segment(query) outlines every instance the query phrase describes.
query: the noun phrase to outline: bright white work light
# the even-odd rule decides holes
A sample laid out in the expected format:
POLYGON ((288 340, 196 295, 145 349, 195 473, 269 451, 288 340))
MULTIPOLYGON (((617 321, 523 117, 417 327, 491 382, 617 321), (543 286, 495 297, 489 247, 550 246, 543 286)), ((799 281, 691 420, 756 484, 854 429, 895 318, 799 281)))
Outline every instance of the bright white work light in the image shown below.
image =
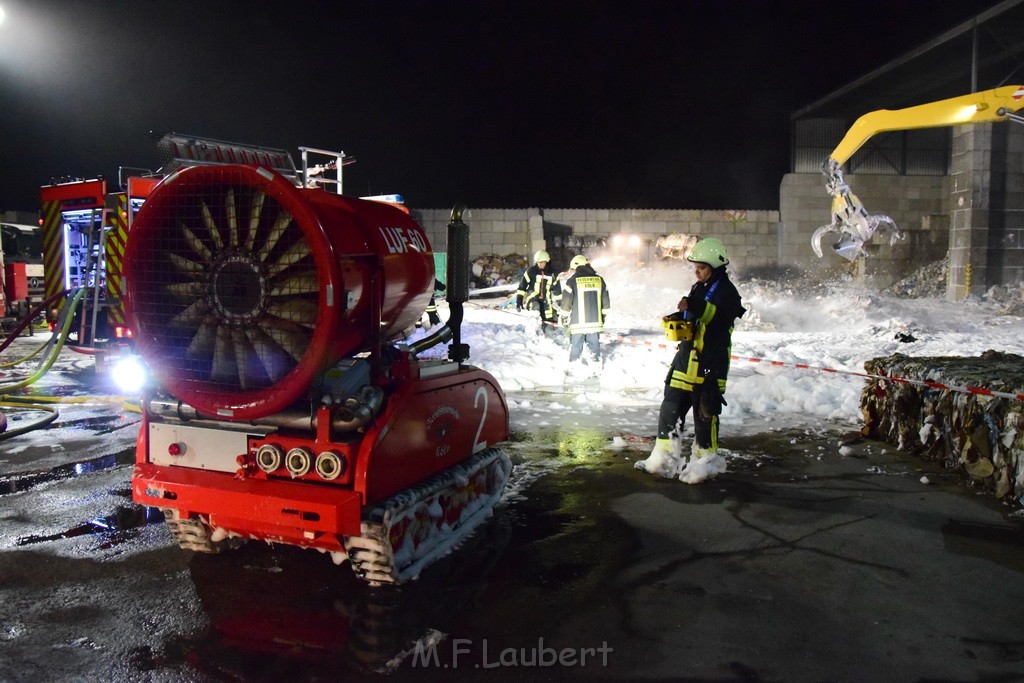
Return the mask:
POLYGON ((117 387, 127 395, 136 395, 141 391, 146 382, 147 376, 147 370, 139 357, 133 355, 120 360, 112 367, 111 376, 117 387))

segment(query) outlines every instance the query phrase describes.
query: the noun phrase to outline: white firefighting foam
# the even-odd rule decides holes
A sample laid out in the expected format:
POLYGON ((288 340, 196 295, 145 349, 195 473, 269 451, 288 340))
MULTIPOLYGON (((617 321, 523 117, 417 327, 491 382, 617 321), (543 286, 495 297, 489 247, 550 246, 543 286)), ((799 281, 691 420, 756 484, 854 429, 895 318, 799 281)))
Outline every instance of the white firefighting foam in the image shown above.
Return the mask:
MULTIPOLYGON (((730 272, 748 311, 736 324, 732 350, 733 356, 719 436, 727 444, 730 434, 747 433, 780 426, 822 431, 827 428, 860 428, 860 394, 865 379, 849 373, 863 373, 866 359, 898 353, 920 356, 977 356, 989 349, 1024 355, 1024 322, 1021 289, 1000 289, 955 304, 940 297, 902 298, 850 281, 806 287, 785 281, 746 280, 741 273, 730 272), (838 370, 834 372, 772 365, 747 359, 772 360, 838 370)), ((595 262, 596 271, 607 279, 612 304, 602 342, 604 360, 595 382, 564 381, 569 351, 561 335, 550 337, 537 334, 537 313, 518 313, 501 298, 472 298, 466 305, 462 339, 472 349, 469 362, 494 374, 509 397, 513 432, 557 427, 568 430, 590 427, 604 430, 612 447, 638 446, 633 435, 654 435, 665 375, 675 347, 664 339, 659 323, 694 283, 693 268, 681 262, 663 262, 641 268, 595 262)), ((688 454, 692 435, 691 415, 681 448, 688 454)), ((442 319, 446 318, 445 302, 441 302, 442 319)), ((446 354, 444 346, 431 352, 446 354)))

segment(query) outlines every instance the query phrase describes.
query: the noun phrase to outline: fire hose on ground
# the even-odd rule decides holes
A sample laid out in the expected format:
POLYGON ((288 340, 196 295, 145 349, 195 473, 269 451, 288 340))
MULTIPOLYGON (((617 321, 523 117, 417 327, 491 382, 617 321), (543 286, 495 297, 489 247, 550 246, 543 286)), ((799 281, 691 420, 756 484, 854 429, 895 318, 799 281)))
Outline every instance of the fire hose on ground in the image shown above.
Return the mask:
MULTIPOLYGON (((71 299, 63 308, 53 333, 48 341, 34 352, 19 362, 32 358, 44 349, 52 349, 42 359, 34 372, 27 377, 14 382, 0 385, 0 397, 35 383, 48 372, 59 355, 68 336, 74 314, 85 292, 85 288, 79 288, 71 299)), ((8 430, 6 416, 2 412, 4 430, 0 435, 0 440, 7 439, 44 426, 54 421, 59 415, 57 410, 48 406, 25 404, 5 399, 0 405, 31 410, 38 410, 46 413, 42 418, 31 423, 8 430)), ((50 297, 40 303, 0 346, 0 351, 6 349, 25 327, 26 323, 30 323, 41 310, 67 294, 66 291, 50 297)))
MULTIPOLYGON (((68 294, 71 290, 64 290, 46 299, 35 306, 31 311, 0 344, 0 353, 2 353, 13 341, 20 336, 25 329, 32 324, 36 317, 45 309, 50 305, 68 294)), ((45 342, 32 353, 21 359, 0 366, 0 368, 4 368, 11 367, 31 358, 40 352, 49 342, 45 342)))

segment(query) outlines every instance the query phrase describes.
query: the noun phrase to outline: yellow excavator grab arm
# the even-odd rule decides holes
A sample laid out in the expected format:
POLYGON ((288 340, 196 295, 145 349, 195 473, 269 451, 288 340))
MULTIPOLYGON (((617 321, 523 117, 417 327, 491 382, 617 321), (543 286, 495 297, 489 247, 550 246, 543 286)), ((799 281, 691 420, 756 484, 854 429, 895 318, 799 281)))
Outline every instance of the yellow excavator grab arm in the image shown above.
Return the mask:
POLYGON ((883 132, 1005 120, 1006 115, 1024 107, 1024 86, 1006 86, 897 110, 879 110, 867 113, 858 118, 831 154, 829 159, 841 166, 871 137, 883 132))
POLYGON ((882 132, 1009 120, 1024 122, 1024 118, 1013 113, 1024 106, 1024 85, 1006 86, 897 110, 879 110, 867 113, 858 118, 821 167, 827 179, 826 189, 833 198, 831 222, 818 228, 812 236, 812 248, 818 257, 822 257, 821 240, 824 235, 831 232, 839 233, 839 239, 832 245, 835 252, 851 261, 866 253, 864 245, 880 227, 892 233, 890 244, 906 236, 889 216, 869 214, 845 182, 841 168, 843 164, 873 136, 882 132))

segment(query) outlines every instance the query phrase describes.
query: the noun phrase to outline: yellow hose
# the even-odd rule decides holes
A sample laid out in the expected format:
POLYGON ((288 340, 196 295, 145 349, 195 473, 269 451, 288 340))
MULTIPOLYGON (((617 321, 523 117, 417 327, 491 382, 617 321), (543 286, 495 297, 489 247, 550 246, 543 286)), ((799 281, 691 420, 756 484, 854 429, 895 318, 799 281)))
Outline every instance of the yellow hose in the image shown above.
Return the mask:
POLYGON ((20 409, 31 410, 37 410, 46 412, 47 414, 37 421, 11 429, 7 429, 0 433, 0 441, 29 432, 44 426, 54 421, 60 415, 56 409, 45 406, 34 406, 14 405, 0 400, 0 406, 16 407, 20 409))
POLYGON ((0 368, 9 368, 19 364, 32 358, 44 349, 50 342, 47 340, 34 351, 30 354, 18 360, 8 363, 4 364, 0 364, 0 368))
POLYGON ((107 396, 103 395, 81 396, 62 396, 36 395, 25 395, 7 396, 3 401, 18 405, 27 404, 50 404, 54 403, 65 404, 117 403, 126 403, 129 399, 123 396, 107 396))
POLYGON ((37 381, 50 369, 61 351, 68 336, 74 314, 85 292, 85 288, 79 288, 69 304, 62 312, 63 320, 58 338, 56 329, 48 344, 57 339, 56 346, 50 355, 32 375, 20 381, 0 386, 0 394, 4 394, 27 386, 37 381))

